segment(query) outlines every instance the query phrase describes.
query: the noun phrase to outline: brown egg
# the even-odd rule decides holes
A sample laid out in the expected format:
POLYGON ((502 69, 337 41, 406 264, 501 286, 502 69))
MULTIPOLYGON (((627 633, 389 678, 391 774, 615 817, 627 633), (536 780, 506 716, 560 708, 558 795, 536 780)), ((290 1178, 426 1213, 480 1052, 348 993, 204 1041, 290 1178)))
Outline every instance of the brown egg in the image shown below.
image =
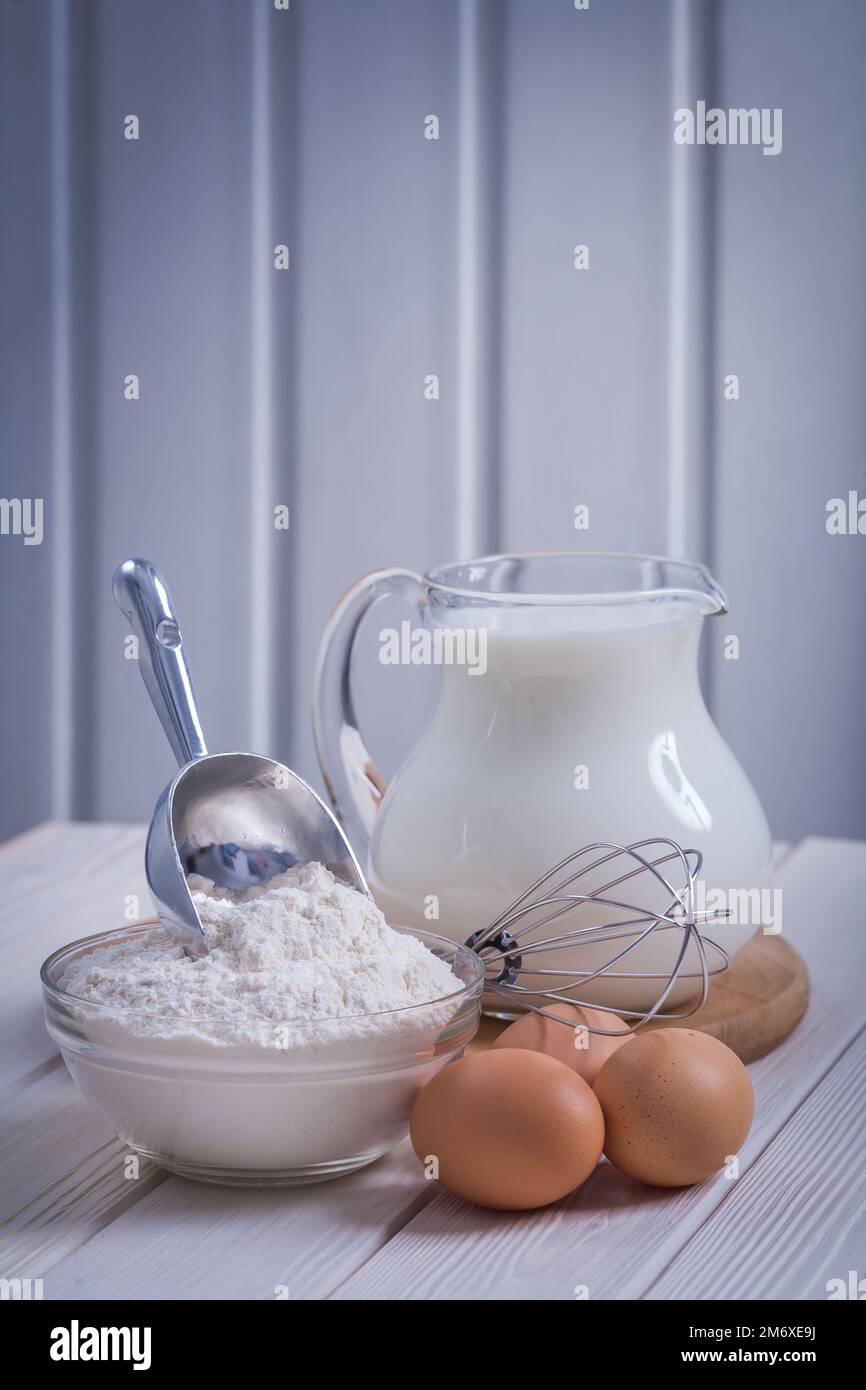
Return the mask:
POLYGON ((575 1072, 553 1058, 535 1052, 513 1049, 492 1050, 467 1056, 443 1069, 421 1090, 412 1112, 410 1133, 415 1152, 425 1164, 435 1157, 442 1185, 469 1201, 497 1209, 518 1210, 544 1206, 566 1195, 588 1178, 601 1156, 604 1134, 602 1111, 591 1089, 575 1072))
POLYGON ((554 1002, 545 1008, 565 1022, 560 1023, 531 1011, 505 1029, 492 1045, 496 1048, 520 1048, 543 1053, 562 1061, 591 1085, 608 1057, 624 1043, 630 1040, 630 1036, 610 1037, 587 1031, 589 1027, 615 1029, 624 1027, 620 1018, 614 1014, 586 1007, 554 1002))
POLYGON ((666 1188, 698 1183, 721 1168, 729 1156, 736 1154, 749 1132, 754 1112, 754 1094, 748 1073, 736 1054, 714 1037, 691 1029, 665 1028, 637 1035, 607 1061, 596 1079, 594 1090, 605 1116, 605 1155, 617 1168, 641 1181, 666 1188))

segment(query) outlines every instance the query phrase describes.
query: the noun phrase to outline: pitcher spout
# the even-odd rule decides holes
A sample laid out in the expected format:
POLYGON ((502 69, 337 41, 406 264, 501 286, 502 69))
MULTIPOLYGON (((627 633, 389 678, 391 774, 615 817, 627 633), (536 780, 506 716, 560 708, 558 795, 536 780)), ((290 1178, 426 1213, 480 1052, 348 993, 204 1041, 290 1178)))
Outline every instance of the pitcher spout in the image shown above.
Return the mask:
POLYGON ((690 571, 692 586, 691 591, 704 616, 725 615, 728 611, 728 600, 725 592, 705 566, 695 562, 667 561, 664 563, 690 571))

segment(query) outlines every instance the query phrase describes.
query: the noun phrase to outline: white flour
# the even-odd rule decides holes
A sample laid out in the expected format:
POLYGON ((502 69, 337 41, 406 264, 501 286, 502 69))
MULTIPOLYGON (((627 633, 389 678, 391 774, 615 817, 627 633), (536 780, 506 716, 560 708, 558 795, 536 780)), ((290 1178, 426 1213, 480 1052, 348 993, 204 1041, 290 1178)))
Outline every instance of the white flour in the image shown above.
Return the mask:
POLYGON ((287 1045, 286 1038, 301 1031, 312 1040, 315 1029, 279 1031, 282 1024, 345 1018, 343 1029, 328 1028, 328 1037, 345 1037, 352 1028, 350 1016, 402 1009, 453 994, 461 984, 446 961, 437 958, 418 938, 392 930, 372 900, 339 881, 321 864, 312 863, 289 870, 261 886, 239 892, 215 887, 209 879, 190 877, 193 900, 203 925, 209 953, 195 961, 157 928, 144 943, 139 939, 102 946, 70 963, 60 981, 61 987, 77 997, 108 1007, 119 1019, 131 1010, 127 1025, 132 1032, 163 1036, 201 1033, 195 1021, 225 1021, 226 1027, 205 1030, 212 1040, 287 1045))
POLYGON ((416 937, 391 929, 376 906, 317 863, 291 870, 260 888, 237 895, 198 878, 191 883, 210 952, 193 961, 157 927, 80 953, 57 980, 67 999, 48 1024, 80 1089, 105 1115, 125 1142, 186 1176, 232 1182, 304 1181, 354 1169, 402 1141, 416 1094, 427 1079, 461 1052, 477 1026, 479 983, 467 999, 466 984, 416 937))

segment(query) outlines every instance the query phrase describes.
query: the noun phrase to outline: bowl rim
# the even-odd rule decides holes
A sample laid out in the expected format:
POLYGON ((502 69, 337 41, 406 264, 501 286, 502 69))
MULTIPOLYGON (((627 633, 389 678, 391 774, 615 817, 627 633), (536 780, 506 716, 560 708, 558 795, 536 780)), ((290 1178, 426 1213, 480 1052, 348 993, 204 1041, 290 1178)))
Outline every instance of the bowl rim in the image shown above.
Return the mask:
POLYGON ((159 918, 153 917, 134 921, 123 927, 113 928, 73 940, 56 949, 43 961, 39 972, 43 993, 58 1002, 72 1001, 74 1005, 96 1010, 116 1018, 130 1017, 182 1024, 190 1028, 203 1025, 235 1026, 253 1024, 281 1026, 299 1024, 312 1028, 353 1022, 362 1023, 370 1020, 406 1016, 478 991, 479 1010, 485 977, 484 965, 478 954, 462 943, 434 933, 390 923, 393 930, 419 938, 425 946, 432 942, 454 952, 465 964, 471 962, 474 976, 472 980, 460 983, 459 989, 423 1002, 391 1009, 358 1014, 345 1014, 311 1017, 296 1015, 277 1020, 259 1017, 165 1014, 93 1000, 64 989, 50 979, 48 975, 62 957, 73 954, 77 949, 102 943, 107 945, 111 939, 160 929, 159 918))

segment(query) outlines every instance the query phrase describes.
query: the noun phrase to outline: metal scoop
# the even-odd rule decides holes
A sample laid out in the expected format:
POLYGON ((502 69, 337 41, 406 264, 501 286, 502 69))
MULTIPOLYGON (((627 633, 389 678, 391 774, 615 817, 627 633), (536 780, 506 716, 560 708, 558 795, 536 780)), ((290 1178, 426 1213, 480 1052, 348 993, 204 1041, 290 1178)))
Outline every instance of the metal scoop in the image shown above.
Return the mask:
POLYGON ((113 578, 113 595, 138 641, 140 669, 149 694, 181 769, 159 797, 148 831, 145 859, 147 880, 161 924, 192 956, 202 956, 208 948, 187 882, 189 873, 200 873, 222 887, 241 889, 261 884, 292 866, 318 860, 349 885, 370 897, 362 870, 338 822, 310 786, 288 768, 268 758, 246 753, 207 754, 181 633, 167 586, 155 566, 147 560, 132 557, 117 568, 113 578))

